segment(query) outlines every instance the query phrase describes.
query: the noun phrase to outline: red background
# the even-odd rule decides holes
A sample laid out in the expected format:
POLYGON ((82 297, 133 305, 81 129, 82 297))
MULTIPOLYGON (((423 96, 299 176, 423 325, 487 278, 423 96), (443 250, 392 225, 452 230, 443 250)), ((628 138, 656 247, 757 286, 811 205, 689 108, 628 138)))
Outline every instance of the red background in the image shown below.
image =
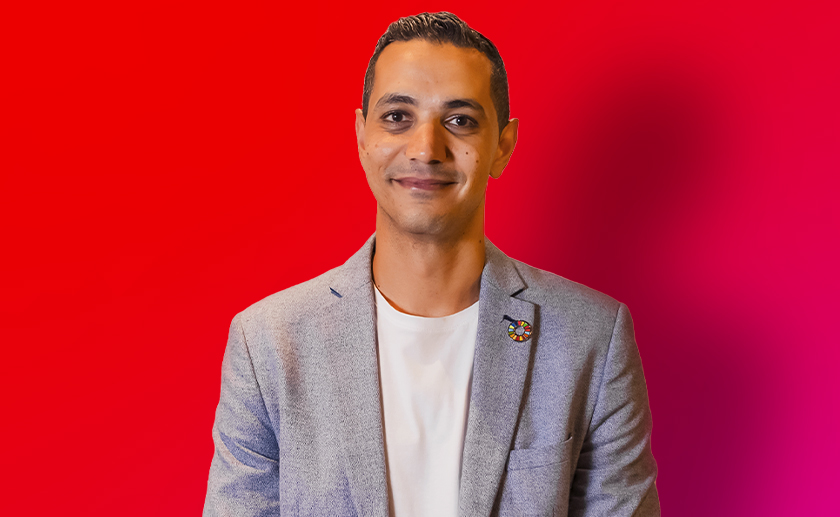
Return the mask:
POLYGON ((2 403, 2 513, 9 515, 199 515, 212 451, 211 432, 228 325, 234 314, 259 299, 343 263, 374 230, 374 205, 356 155, 352 111, 361 104, 363 73, 377 39, 392 19, 425 10, 451 10, 496 42, 508 66, 513 116, 521 118, 520 141, 506 173, 488 189, 487 232, 493 242, 516 258, 604 291, 630 305, 645 367, 654 419, 653 449, 660 467, 658 486, 665 514, 680 516, 840 516, 838 339, 840 132, 837 2, 577 0, 541 6, 454 2, 316 4, 169 2, 8 3, 0 14, 2 74, 0 181, 2 233, 0 399, 2 403))

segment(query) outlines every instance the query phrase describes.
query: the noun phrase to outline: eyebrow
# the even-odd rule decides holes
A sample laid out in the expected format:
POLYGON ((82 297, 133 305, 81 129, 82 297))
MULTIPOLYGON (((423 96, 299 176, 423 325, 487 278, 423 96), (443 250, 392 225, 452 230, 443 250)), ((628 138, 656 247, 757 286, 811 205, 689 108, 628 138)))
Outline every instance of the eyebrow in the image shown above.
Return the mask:
MULTIPOLYGON (((383 95, 376 103, 375 108, 390 104, 405 104, 414 106, 418 105, 418 101, 409 95, 394 93, 383 95)), ((482 114, 486 115, 484 108, 475 99, 455 99, 444 102, 444 109, 470 108, 482 114)))
POLYGON ((377 108, 383 105, 390 104, 406 104, 416 106, 417 104, 416 100, 412 97, 408 95, 401 94, 395 93, 391 93, 385 95, 378 100, 375 106, 377 108))
POLYGON ((446 109, 470 108, 483 114, 485 114, 485 110, 483 108, 480 103, 472 99, 455 99, 453 100, 447 101, 444 105, 446 109))

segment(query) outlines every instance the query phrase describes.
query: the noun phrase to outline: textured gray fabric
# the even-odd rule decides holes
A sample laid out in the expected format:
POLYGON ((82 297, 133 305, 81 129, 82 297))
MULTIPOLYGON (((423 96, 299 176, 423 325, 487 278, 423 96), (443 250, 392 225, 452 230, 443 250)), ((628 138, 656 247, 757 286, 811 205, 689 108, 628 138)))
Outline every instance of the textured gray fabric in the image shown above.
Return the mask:
MULTIPOLYGON (((462 516, 658 516, 660 512, 655 483, 657 468, 650 449, 651 417, 641 363, 627 307, 603 294, 509 258, 487 241, 487 261, 481 278, 479 326, 463 460, 459 503, 462 516), (517 342, 508 337, 506 317, 532 323, 533 335, 528 341, 517 342)), ((221 395, 213 430, 215 451, 210 470, 204 515, 245 517, 277 515, 388 516, 388 496, 376 346, 375 306, 371 276, 371 259, 375 243, 373 236, 347 263, 314 279, 275 294, 247 308, 233 319, 223 362, 221 395)))

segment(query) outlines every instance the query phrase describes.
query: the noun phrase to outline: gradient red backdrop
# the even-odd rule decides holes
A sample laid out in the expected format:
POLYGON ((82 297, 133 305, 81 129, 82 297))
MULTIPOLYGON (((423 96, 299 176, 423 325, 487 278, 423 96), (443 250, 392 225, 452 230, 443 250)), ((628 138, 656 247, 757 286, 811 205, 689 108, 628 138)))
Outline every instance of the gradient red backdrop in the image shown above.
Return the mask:
POLYGON ((281 5, 275 2, 83 2, 9 4, 0 13, 2 75, 0 181, 2 227, 0 399, 2 403, 2 513, 6 515, 183 516, 200 514, 212 452, 210 432, 219 392, 220 366, 230 318, 256 300, 342 264, 373 231, 375 207, 356 156, 352 111, 361 104, 363 73, 378 36, 398 17, 426 10, 451 10, 496 42, 509 69, 512 115, 521 119, 520 140, 506 174, 488 187, 487 234, 507 254, 608 293, 629 305, 634 317, 654 416, 653 450, 660 466, 659 491, 666 516, 840 516, 838 337, 840 142, 839 10, 836 2, 577 0, 539 6, 482 2, 391 2, 281 5))

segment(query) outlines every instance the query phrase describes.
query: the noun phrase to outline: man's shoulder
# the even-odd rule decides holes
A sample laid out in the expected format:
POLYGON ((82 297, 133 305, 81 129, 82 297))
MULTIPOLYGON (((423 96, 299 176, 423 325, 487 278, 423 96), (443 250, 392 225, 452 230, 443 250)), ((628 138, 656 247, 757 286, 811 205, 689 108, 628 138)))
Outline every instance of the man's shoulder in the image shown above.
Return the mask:
POLYGON ((274 328, 295 323, 307 318, 322 314, 324 309, 336 303, 340 298, 353 292, 370 281, 371 258, 374 240, 372 236, 366 243, 343 264, 309 280, 275 293, 249 306, 238 315, 244 323, 268 323, 274 328))
POLYGON ((341 265, 309 280, 274 293, 254 303, 243 310, 239 315, 243 321, 248 322, 266 321, 281 322, 287 322, 294 321, 317 312, 321 309, 339 298, 339 293, 330 287, 336 277, 341 265))
POLYGON ((536 304, 541 307, 543 311, 560 312, 590 321, 601 320, 605 323, 610 323, 614 322, 621 303, 610 296, 587 286, 551 272, 543 270, 511 258, 512 263, 527 287, 517 297, 536 304))

